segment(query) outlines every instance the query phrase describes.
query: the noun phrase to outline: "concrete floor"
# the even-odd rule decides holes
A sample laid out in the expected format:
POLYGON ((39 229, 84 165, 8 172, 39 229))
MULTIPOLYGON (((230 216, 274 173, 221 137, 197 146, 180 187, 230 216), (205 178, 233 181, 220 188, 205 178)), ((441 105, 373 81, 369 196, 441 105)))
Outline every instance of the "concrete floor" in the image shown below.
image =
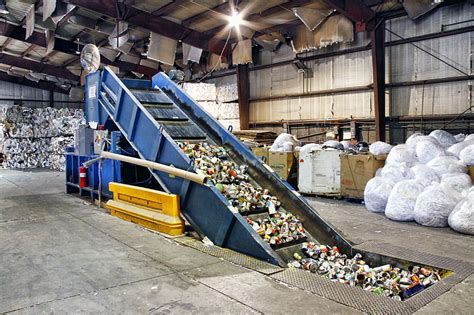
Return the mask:
MULTIPOLYGON (((285 286, 263 275, 193 249, 114 217, 74 196, 64 194, 64 173, 45 171, 25 172, 0 169, 0 313, 157 313, 330 313, 353 314, 359 311, 311 293, 285 286)), ((380 215, 368 213, 363 206, 344 202, 311 198, 310 201, 317 211, 349 239, 357 244, 372 240, 382 241, 439 255, 474 262, 474 238, 456 233, 448 229, 435 229, 422 227, 415 224, 393 222, 380 215)), ((472 276, 420 310, 420 314, 453 312, 457 314, 473 314, 474 277, 472 276)))

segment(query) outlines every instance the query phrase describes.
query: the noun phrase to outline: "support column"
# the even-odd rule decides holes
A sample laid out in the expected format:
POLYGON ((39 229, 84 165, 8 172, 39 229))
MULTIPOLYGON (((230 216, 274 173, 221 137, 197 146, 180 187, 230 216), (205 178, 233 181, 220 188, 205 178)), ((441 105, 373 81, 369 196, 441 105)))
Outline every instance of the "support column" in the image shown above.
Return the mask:
POLYGON ((52 107, 53 109, 54 105, 54 89, 50 89, 49 92, 49 107, 52 107))
POLYGON ((380 141, 385 141, 385 127, 386 129, 385 120, 385 56, 384 41, 385 37, 384 22, 378 24, 376 29, 371 31, 371 49, 372 57, 373 79, 373 83, 375 115, 376 140, 380 141))
POLYGON ((237 81, 239 104, 240 126, 241 130, 249 129, 249 98, 250 92, 249 77, 249 73, 248 64, 243 65, 237 65, 237 81))

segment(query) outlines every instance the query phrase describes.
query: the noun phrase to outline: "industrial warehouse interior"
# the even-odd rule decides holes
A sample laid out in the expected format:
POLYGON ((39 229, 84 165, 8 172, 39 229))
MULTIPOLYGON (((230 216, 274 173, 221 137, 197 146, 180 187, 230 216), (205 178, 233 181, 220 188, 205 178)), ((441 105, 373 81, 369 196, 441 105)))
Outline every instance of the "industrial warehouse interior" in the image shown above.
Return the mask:
POLYGON ((0 0, 0 314, 474 314, 474 111, 473 107, 474 51, 474 1, 447 0, 0 0))

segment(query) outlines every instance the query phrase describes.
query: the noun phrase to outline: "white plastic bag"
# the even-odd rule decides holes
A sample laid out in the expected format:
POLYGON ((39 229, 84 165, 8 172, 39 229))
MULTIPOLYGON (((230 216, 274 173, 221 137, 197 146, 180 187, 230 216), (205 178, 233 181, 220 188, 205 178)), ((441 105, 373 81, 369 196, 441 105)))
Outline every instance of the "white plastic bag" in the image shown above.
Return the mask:
POLYGON ((467 171, 466 166, 462 163, 454 156, 441 156, 435 158, 426 164, 426 165, 430 167, 435 171, 438 176, 441 176, 448 173, 466 173, 467 171))
POLYGON ((417 140, 415 139, 417 138, 425 135, 421 133, 415 133, 408 137, 405 143, 408 146, 414 149, 416 145, 417 140))
POLYGON ((279 147, 278 145, 274 144, 272 144, 269 149, 269 151, 275 152, 278 151, 279 147))
POLYGON ((320 144, 310 143, 311 144, 307 144, 302 147, 301 146, 300 153, 308 152, 314 150, 319 150, 321 149, 321 145, 320 144))
POLYGON ((324 142, 322 146, 323 149, 328 148, 330 148, 340 150, 344 150, 344 148, 342 144, 338 141, 334 140, 331 140, 324 142))
POLYGON ((473 140, 474 140, 474 134, 469 134, 468 136, 467 134, 465 138, 464 141, 473 140))
POLYGON ((454 136, 456 140, 458 143, 464 141, 466 137, 466 135, 462 133, 460 133, 454 136))
POLYGON ((453 135, 446 131, 442 130, 435 130, 431 132, 430 135, 431 136, 437 139, 440 144, 444 147, 447 148, 458 142, 457 141, 456 139, 453 135))
POLYGON ((343 145, 344 149, 345 150, 347 150, 348 149, 350 144, 351 144, 351 142, 346 140, 344 140, 339 142, 343 145))
POLYGON ((459 157, 462 163, 469 166, 474 165, 474 145, 469 145, 460 152, 459 157))
POLYGON ((426 164, 427 163, 434 158, 439 156, 443 156, 446 155, 445 152, 444 148, 440 145, 426 139, 417 142, 416 147, 416 155, 420 163, 426 164))
POLYGON ((368 211, 372 212, 383 213, 385 210, 386 204, 393 186, 381 177, 374 177, 367 182, 364 192, 364 202, 366 207, 368 211))
POLYGON ((433 184, 420 194, 417 199, 414 211, 414 218, 416 222, 424 226, 439 227, 446 227, 448 224, 448 219, 449 215, 456 205, 462 198, 462 195, 458 192, 443 184, 433 184))
POLYGON ((471 192, 462 200, 458 203, 454 209, 450 214, 448 218, 448 223, 450 227, 454 230, 458 232, 467 234, 474 235, 474 192, 471 192))
POLYGON ((467 189, 471 188, 472 184, 471 178, 468 174, 462 173, 449 173, 443 175, 441 181, 443 184, 461 193, 467 189))
POLYGON ((388 155, 386 160, 386 164, 393 164, 398 165, 402 164, 408 167, 410 167, 417 163, 417 159, 414 150, 410 148, 406 145, 397 145, 393 147, 388 155))
POLYGON ((416 202, 417 197, 422 193, 424 189, 424 185, 418 180, 413 179, 399 182, 393 188, 388 199, 387 204, 385 210, 385 214, 389 219, 397 221, 414 221, 414 214, 413 214, 416 202))
POLYGON ((410 168, 402 164, 387 164, 381 169, 380 174, 380 176, 386 180, 386 181, 392 185, 394 185, 399 182, 402 181, 415 178, 414 177, 414 175, 410 168))
POLYGON ((406 145, 414 150, 416 149, 416 146, 418 142, 423 141, 429 141, 433 143, 434 144, 440 145, 440 144, 437 139, 434 138, 434 137, 422 135, 420 135, 418 136, 413 138, 408 141, 408 139, 406 145))
POLYGON ((423 164, 417 164, 411 168, 411 170, 413 174, 413 178, 416 179, 420 180, 423 184, 424 186, 428 186, 432 184, 433 183, 438 183, 440 180, 438 176, 434 171, 434 170, 427 166, 423 164))
POLYGON ((474 139, 470 139, 472 140, 468 140, 457 143, 448 148, 447 151, 448 152, 452 154, 458 158, 460 158, 460 152, 465 148, 470 145, 474 144, 474 139))
POLYGON ((391 152, 392 146, 389 144, 381 141, 377 141, 369 146, 369 152, 373 154, 374 155, 380 155, 389 154, 390 150, 391 152))
POLYGON ((292 152, 293 150, 293 146, 294 146, 293 142, 289 141, 285 141, 287 142, 284 142, 282 146, 284 151, 287 152, 292 152))
POLYGON ((286 133, 283 133, 277 136, 272 146, 275 149, 271 151, 282 151, 276 149, 283 148, 285 142, 291 142, 293 146, 296 146, 300 144, 298 139, 294 136, 290 134, 286 133))

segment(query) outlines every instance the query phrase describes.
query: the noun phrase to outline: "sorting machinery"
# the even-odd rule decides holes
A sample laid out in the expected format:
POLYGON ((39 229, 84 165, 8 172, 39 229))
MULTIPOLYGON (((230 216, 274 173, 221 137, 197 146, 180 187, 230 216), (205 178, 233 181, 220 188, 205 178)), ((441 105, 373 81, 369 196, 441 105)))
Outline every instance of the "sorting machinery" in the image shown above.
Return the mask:
MULTIPOLYGON (((225 147, 231 159, 239 164, 248 166, 248 173, 256 184, 267 189, 281 201, 282 207, 299 218, 306 230, 307 238, 280 245, 271 245, 263 240, 248 223, 245 216, 258 216, 262 214, 252 213, 240 214, 213 184, 201 185, 185 179, 155 170, 149 170, 156 181, 156 188, 179 196, 181 212, 190 225, 202 236, 206 236, 216 245, 232 249, 269 262, 284 266, 291 255, 293 248, 299 247, 304 240, 315 240, 321 243, 337 245, 341 250, 350 253, 352 246, 313 210, 303 198, 250 150, 211 116, 164 73, 159 73, 153 77, 151 82, 147 80, 120 80, 110 69, 106 68, 101 72, 90 73, 86 79, 86 122, 90 125, 103 126, 111 135, 108 147, 113 153, 130 154, 132 150, 139 158, 193 172, 197 171, 192 162, 183 152, 176 142, 204 142, 225 147), (125 148, 124 141, 129 147, 125 148)), ((100 188, 102 194, 111 197, 108 187, 109 182, 131 183, 123 177, 128 167, 117 161, 104 160, 101 171, 95 166, 88 169, 89 187, 79 188, 77 170, 82 163, 94 157, 92 149, 89 156, 71 152, 67 156, 67 167, 66 171, 68 191, 75 192, 79 190, 86 194, 95 194, 100 188), (102 180, 99 187, 98 182, 101 176, 102 180)))
MULTIPOLYGON (((151 81, 141 80, 119 79, 110 69, 106 68, 101 72, 90 73, 86 79, 86 120, 89 125, 102 127, 110 135, 107 150, 124 155, 134 155, 144 160, 172 166, 176 168, 192 172, 199 172, 190 159, 178 145, 178 142, 204 142, 224 147, 230 156, 238 165, 248 165, 248 173, 255 184, 266 189, 280 201, 283 208, 298 217, 306 230, 307 237, 278 245, 272 245, 262 239, 247 221, 246 215, 253 219, 262 213, 239 213, 212 183, 202 185, 161 171, 143 168, 130 170, 132 165, 110 160, 103 160, 100 170, 96 165, 88 169, 89 185, 85 189, 78 186, 78 169, 85 161, 95 158, 91 148, 90 155, 81 155, 74 151, 67 154, 66 172, 68 191, 94 195, 98 193, 111 197, 108 187, 110 182, 132 184, 143 183, 143 174, 142 179, 129 175, 150 172, 155 184, 149 187, 179 196, 181 212, 187 221, 202 237, 206 236, 216 245, 232 249, 277 265, 285 266, 294 252, 301 248, 301 243, 307 240, 335 246, 349 255, 354 255, 352 245, 329 224, 287 183, 211 116, 164 73, 157 73, 151 81)), ((364 253, 371 261, 398 264, 398 260, 369 253, 364 253)))

